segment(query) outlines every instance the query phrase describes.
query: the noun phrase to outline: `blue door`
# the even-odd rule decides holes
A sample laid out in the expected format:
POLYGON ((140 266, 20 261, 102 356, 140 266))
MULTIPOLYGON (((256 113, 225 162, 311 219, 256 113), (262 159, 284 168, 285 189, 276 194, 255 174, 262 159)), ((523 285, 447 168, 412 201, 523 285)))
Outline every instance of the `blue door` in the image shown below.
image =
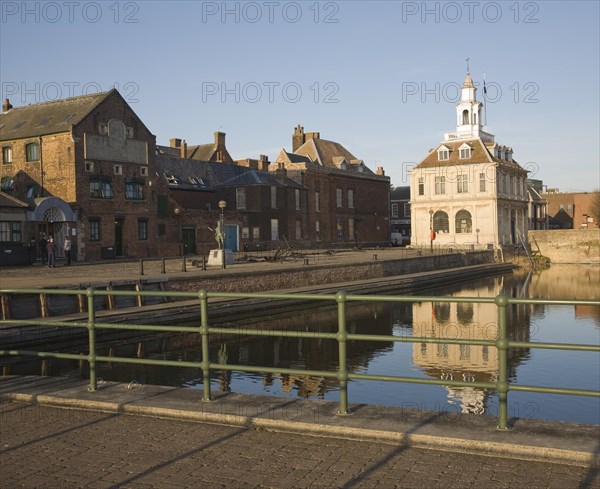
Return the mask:
POLYGON ((225 233, 224 245, 225 249, 232 250, 230 251, 237 252, 238 250, 238 225, 228 225, 227 223, 224 227, 224 235, 225 233))

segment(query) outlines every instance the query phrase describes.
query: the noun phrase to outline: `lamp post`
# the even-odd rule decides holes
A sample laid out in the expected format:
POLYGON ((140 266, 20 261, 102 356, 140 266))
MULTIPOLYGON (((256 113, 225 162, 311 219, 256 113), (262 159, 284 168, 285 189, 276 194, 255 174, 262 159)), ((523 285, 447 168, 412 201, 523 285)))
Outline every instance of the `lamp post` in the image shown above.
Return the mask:
POLYGON ((432 209, 429 210, 430 222, 430 250, 433 254, 433 241, 434 237, 433 224, 433 215, 434 213, 432 209))
POLYGON ((217 203, 221 210, 220 219, 220 232, 221 238, 219 244, 222 254, 222 269, 226 269, 225 247, 224 242, 225 237, 224 228, 224 210, 226 206, 226 201, 222 200, 217 203))

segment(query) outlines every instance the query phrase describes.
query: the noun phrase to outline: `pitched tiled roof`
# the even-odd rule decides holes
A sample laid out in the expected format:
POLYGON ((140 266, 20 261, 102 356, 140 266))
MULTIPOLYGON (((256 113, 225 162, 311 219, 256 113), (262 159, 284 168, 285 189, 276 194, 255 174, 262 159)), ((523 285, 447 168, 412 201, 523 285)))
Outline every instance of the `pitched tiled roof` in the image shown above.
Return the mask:
MULTIPOLYGON (((312 138, 299 147, 294 153, 298 155, 309 157, 313 161, 317 161, 321 166, 333 168, 337 168, 342 158, 353 167, 359 165, 361 161, 359 160, 343 146, 339 143, 318 138, 312 138)), ((374 173, 363 164, 364 173, 374 173)))
POLYGON ((213 156, 217 148, 216 144, 210 143, 212 144, 206 144, 194 146, 188 146, 187 153, 187 157, 191 159, 199 160, 204 161, 209 161, 213 156))
POLYGON ((410 200, 410 186, 404 186, 400 187, 395 187, 390 193, 390 200, 410 200))
POLYGON ((0 114, 0 140, 8 140, 32 137, 68 131, 72 125, 76 125, 100 103, 116 90, 111 91, 52 101, 11 108, 8 112, 0 114))
POLYGON ((219 186, 243 186, 256 185, 279 186, 285 186, 295 188, 304 188, 302 185, 286 177, 283 182, 277 178, 276 174, 253 170, 249 170, 228 180, 220 182, 219 186))
POLYGON ((517 170, 524 170, 514 159, 510 161, 493 156, 493 154, 483 141, 479 138, 470 140, 442 141, 436 148, 432 149, 429 153, 415 168, 419 169, 439 167, 446 167, 462 165, 485 163, 496 163, 507 168, 517 170), (471 158, 460 158, 460 153, 459 148, 466 143, 472 147, 471 158), (440 161, 438 158, 438 149, 443 146, 449 149, 449 159, 440 161))

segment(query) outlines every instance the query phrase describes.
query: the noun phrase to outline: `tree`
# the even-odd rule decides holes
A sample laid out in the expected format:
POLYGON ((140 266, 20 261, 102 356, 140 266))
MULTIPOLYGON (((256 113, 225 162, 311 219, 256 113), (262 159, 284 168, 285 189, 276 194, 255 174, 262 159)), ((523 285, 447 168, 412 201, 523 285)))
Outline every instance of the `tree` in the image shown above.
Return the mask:
POLYGON ((594 221, 595 226, 600 228, 600 190, 596 190, 593 194, 590 206, 589 212, 594 221))

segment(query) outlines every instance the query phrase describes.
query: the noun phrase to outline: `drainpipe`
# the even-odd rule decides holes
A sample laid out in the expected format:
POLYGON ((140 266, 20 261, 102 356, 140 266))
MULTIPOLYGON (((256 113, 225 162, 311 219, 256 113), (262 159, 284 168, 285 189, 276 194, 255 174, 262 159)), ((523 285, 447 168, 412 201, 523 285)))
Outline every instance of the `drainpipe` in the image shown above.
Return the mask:
POLYGON ((42 153, 43 155, 42 146, 42 138, 43 137, 39 136, 39 144, 38 142, 39 148, 39 160, 40 164, 41 182, 41 190, 40 194, 43 198, 45 193, 44 182, 44 173, 43 160, 42 153))

